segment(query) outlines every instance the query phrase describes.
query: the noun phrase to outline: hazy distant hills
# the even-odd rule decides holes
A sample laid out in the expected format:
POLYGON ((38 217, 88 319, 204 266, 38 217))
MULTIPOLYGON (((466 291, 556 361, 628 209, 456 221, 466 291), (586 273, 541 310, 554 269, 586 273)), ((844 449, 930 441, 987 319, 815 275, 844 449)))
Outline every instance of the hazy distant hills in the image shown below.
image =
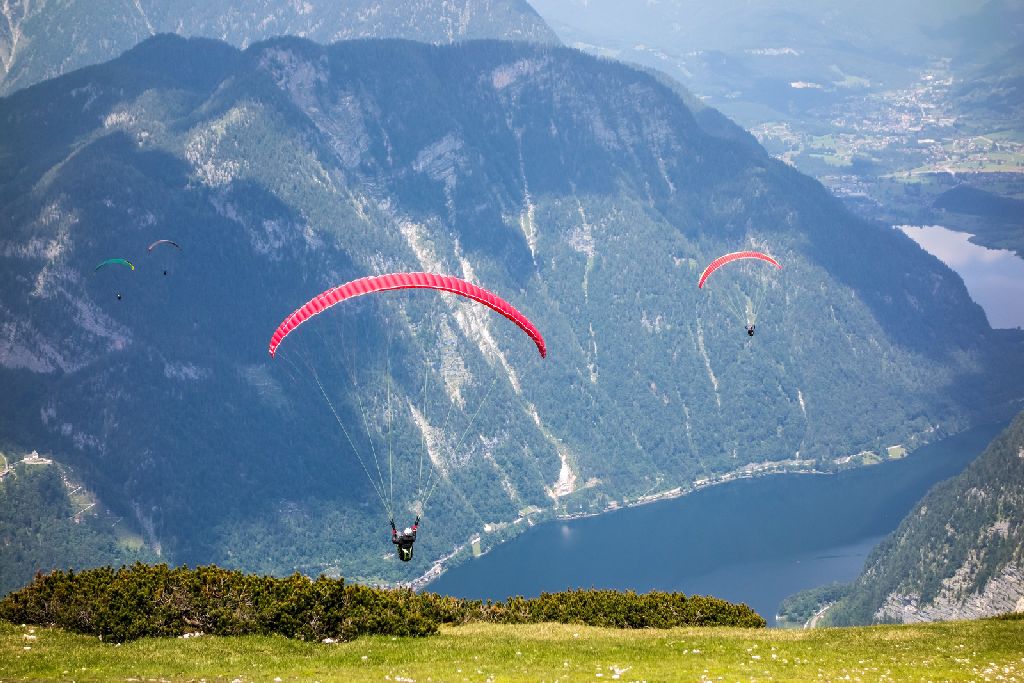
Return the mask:
POLYGON ((616 23, 621 29, 617 32, 627 39, 635 39, 642 32, 666 45, 674 43, 685 48, 728 51, 758 47, 782 47, 788 43, 882 50, 889 52, 912 54, 922 51, 922 45, 933 44, 949 37, 939 35, 954 21, 975 15, 980 32, 1001 14, 1002 6, 1015 3, 986 0, 901 0, 895 3, 882 0, 862 0, 844 3, 822 3, 811 0, 765 0, 754 3, 743 0, 727 0, 712 4, 689 0, 667 0, 651 3, 637 3, 632 12, 621 12, 621 5, 613 0, 534 0, 533 6, 552 23, 571 25, 592 33, 605 32, 616 23))
POLYGON ((406 41, 349 41, 326 47, 295 38, 269 40, 240 51, 223 42, 164 35, 149 40, 115 60, 35 85, 0 100, 0 433, 6 452, 36 448, 72 466, 93 491, 171 561, 220 563, 264 571, 325 571, 369 579, 410 578, 479 532, 484 547, 526 526, 510 524, 530 512, 591 512, 749 465, 799 459, 805 467, 832 468, 837 458, 900 444, 909 447, 1017 408, 1024 355, 1017 335, 993 333, 957 276, 899 232, 856 219, 817 183, 770 157, 726 121, 694 117, 675 91, 643 72, 559 47, 483 41, 440 46, 406 41), (536 322, 549 343, 546 361, 509 322, 475 305, 424 295, 368 298, 313 320, 303 355, 269 359, 265 346, 278 321, 313 294, 351 278, 394 270, 430 270, 464 277, 499 292, 536 322), (443 472, 412 564, 392 560, 384 513, 338 425, 351 427, 356 447, 394 455, 399 495, 425 456, 443 472), (782 271, 740 265, 725 291, 764 298, 756 336, 750 339, 725 304, 695 286, 700 271, 714 256, 742 248, 766 250, 785 264, 782 271), (162 237, 181 243, 181 253, 147 255, 145 245, 162 237), (335 397, 336 422, 309 376, 310 365, 335 397), (130 258, 138 269, 92 271, 110 257, 130 258))
POLYGON ((981 65, 968 70, 963 75, 963 81, 954 92, 960 110, 976 116, 989 117, 994 113, 1011 120, 1019 121, 1024 115, 1024 43, 1020 43, 1011 49, 995 56, 981 65))
POLYGON ((486 38, 555 43, 559 40, 525 0, 366 0, 281 2, 276 0, 95 0, 72 2, 53 0, 11 0, 0 6, 0 95, 83 66, 108 60, 146 38, 161 32, 216 38, 241 47, 277 35, 297 35, 325 43, 354 38, 401 38, 437 43, 486 38))
POLYGON ((844 597, 826 613, 825 623, 838 625, 870 623, 874 621, 909 622, 975 618, 1024 609, 1024 413, 1020 414, 963 473, 934 487, 917 505, 892 535, 883 541, 868 558, 864 571, 844 597))
POLYGON ((765 121, 792 120, 808 122, 809 110, 848 97, 908 86, 927 65, 940 58, 955 58, 958 66, 981 65, 1019 42, 1021 5, 1020 0, 980 0, 932 2, 917 0, 824 3, 807 0, 773 0, 755 3, 732 0, 710 4, 691 0, 639 3, 626 14, 615 0, 535 0, 533 4, 568 45, 665 71, 712 104, 748 126, 765 121))

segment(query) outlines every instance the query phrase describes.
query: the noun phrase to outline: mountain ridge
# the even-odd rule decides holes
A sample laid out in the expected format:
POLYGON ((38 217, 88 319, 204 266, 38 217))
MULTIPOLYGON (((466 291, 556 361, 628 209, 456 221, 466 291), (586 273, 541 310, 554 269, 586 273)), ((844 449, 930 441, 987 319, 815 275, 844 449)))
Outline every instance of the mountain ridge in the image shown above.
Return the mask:
POLYGON ((89 64, 105 61, 143 40, 163 32, 222 40, 243 47, 275 35, 296 35, 323 42, 362 38, 396 37, 443 43, 476 38, 488 38, 559 43, 553 32, 525 0, 456 0, 450 3, 433 0, 356 0, 343 3, 276 3, 269 0, 249 0, 243 3, 229 2, 146 0, 95 0, 86 8, 44 0, 13 0, 0 7, 0 95, 89 64))
MULTIPOLYGON (((241 51, 213 41, 161 35, 111 61, 0 98, 0 210, 10 226, 2 236, 0 375, 16 390, 4 399, 3 414, 24 416, 0 436, 68 457, 107 504, 148 530, 149 542, 176 561, 225 563, 261 571, 324 571, 371 580, 410 578, 477 532, 487 543, 514 531, 525 510, 592 511, 754 462, 806 457, 828 467, 839 456, 936 438, 1013 405, 1021 362, 1020 343, 992 332, 957 276, 898 232, 855 219, 817 183, 776 161, 731 130, 712 136, 670 87, 637 70, 564 48, 484 41, 438 46, 399 41, 349 41, 324 47, 298 38, 274 38, 241 51), (351 385, 382 415, 393 394, 404 410, 393 422, 400 453, 424 449, 444 475, 427 530, 408 569, 381 557, 383 521, 366 478, 309 380, 266 356, 266 342, 278 321, 317 292, 354 277, 400 269, 447 272, 496 290, 536 322, 552 349, 548 360, 474 307, 413 297, 367 302, 315 321, 351 353, 326 364, 342 422, 352 425, 362 448, 392 438, 391 426, 364 430, 351 385), (709 305, 694 284, 704 262, 741 244, 771 251, 785 266, 777 277, 752 270, 741 283, 766 295, 765 316, 751 342, 728 312, 709 305), (134 280, 87 276, 101 258, 132 255, 157 237, 174 237, 184 248, 168 279, 141 261, 134 280), (436 388, 437 404, 458 407, 459 424, 416 416, 424 383, 436 388)), ((296 363, 331 358, 329 341, 310 337, 296 363)))

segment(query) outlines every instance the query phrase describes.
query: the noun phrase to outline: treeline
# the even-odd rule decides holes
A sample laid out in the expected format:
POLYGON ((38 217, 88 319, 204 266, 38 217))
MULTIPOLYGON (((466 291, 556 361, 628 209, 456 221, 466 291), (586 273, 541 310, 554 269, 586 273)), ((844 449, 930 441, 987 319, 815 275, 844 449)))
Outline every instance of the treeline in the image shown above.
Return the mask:
POLYGON ((846 596, 851 588, 849 583, 834 582, 827 585, 799 592, 784 599, 778 608, 777 621, 784 622, 788 625, 802 625, 812 618, 817 611, 827 604, 836 602, 846 596))
POLYGON ((574 590, 531 598, 514 597, 502 602, 486 602, 414 592, 408 589, 380 589, 322 577, 314 579, 298 574, 283 578, 252 575, 211 566, 188 569, 138 563, 115 570, 110 567, 38 574, 32 583, 0 600, 0 618, 11 622, 55 626, 119 643, 143 637, 176 636, 198 632, 211 635, 277 634, 305 640, 352 640, 360 635, 427 636, 437 633, 440 625, 479 622, 517 624, 549 621, 624 628, 667 628, 681 626, 727 626, 764 627, 766 622, 749 607, 710 597, 655 592, 644 594, 603 590, 574 590))

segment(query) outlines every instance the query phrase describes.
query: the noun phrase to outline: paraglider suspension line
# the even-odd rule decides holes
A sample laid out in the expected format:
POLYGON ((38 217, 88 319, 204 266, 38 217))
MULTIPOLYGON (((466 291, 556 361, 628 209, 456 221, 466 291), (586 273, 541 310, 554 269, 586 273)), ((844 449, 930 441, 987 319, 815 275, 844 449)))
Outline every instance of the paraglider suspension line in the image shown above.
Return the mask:
MULTIPOLYGON (((361 399, 361 393, 356 385, 355 378, 347 372, 344 372, 353 390, 351 394, 355 396, 357 405, 360 411, 365 433, 370 446, 379 480, 382 497, 387 488, 384 482, 383 476, 380 465, 380 462, 369 427, 369 421, 361 399)), ((393 495, 385 505, 389 513, 392 509, 393 495)), ((343 347, 350 348, 348 344, 344 342, 345 328, 342 327, 343 347)), ((317 333, 325 345, 327 344, 326 339, 322 336, 318 329, 317 333)), ((351 363, 346 363, 346 367, 350 367, 351 363)))
MULTIPOLYGON (((477 418, 488 401, 497 383, 498 375, 496 374, 484 398, 478 406, 471 419, 452 451, 453 455, 458 452, 473 426, 477 418)), ((423 502, 424 508, 429 500, 436 488, 437 484, 440 480, 440 475, 434 478, 432 484, 428 478, 428 484, 430 484, 430 488, 426 497, 423 502)))
POLYGON ((392 509, 384 495, 383 482, 382 476, 380 479, 380 486, 375 482, 358 451, 350 434, 337 412, 318 375, 314 367, 300 354, 300 356, 314 378, 337 423, 340 426, 364 472, 389 515, 393 517, 392 509))
MULTIPOLYGON (((366 463, 359 454, 352 437, 334 406, 334 402, 328 394, 315 368, 303 357, 303 361, 312 376, 328 405, 335 420, 348 441, 357 461, 369 480, 388 515, 393 516, 390 502, 385 495, 387 493, 384 487, 384 477, 381 473, 379 463, 377 467, 377 475, 379 482, 374 480, 366 463)), ((359 410, 362 415, 362 421, 366 428, 367 418, 360 401, 359 410)), ((374 462, 377 463, 377 454, 374 450, 374 462)), ((373 450, 373 439, 370 444, 373 450)), ((358 399, 358 392, 355 397, 358 399)), ((369 427, 367 433, 369 437, 369 427)))
MULTIPOLYGON (((422 400, 422 415, 427 416, 427 392, 429 372, 429 364, 424 358, 424 376, 422 400)), ((421 493, 423 477, 422 478, 424 456, 427 452, 427 437, 424 433, 424 447, 420 452, 418 473, 417 482, 417 491, 421 493)))
POLYGON ((390 356, 391 336, 389 333, 387 342, 386 361, 387 383, 387 419, 388 441, 388 460, 390 499, 393 503, 394 499, 393 480, 393 423, 391 387, 391 365, 390 356))

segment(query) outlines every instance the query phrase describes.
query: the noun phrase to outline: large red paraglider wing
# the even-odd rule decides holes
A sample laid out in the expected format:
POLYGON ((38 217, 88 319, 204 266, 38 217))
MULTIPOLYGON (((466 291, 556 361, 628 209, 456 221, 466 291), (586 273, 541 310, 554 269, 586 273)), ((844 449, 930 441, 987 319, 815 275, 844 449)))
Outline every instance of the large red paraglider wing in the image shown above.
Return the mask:
POLYGON ((284 338, 305 321, 342 301, 360 295, 389 290, 412 288, 426 288, 454 293, 478 302, 496 311, 516 324, 534 341, 542 357, 546 357, 546 345, 539 331, 522 313, 509 303, 487 290, 455 277, 428 273, 414 272, 410 273, 397 273, 360 278, 327 290, 316 296, 284 319, 272 335, 269 346, 269 353, 273 357, 284 338))
POLYGON ((782 270, 782 267, 775 259, 763 253, 754 251, 741 251, 731 253, 718 257, 710 263, 702 273, 699 280, 698 287, 702 288, 708 277, 716 270, 724 265, 733 261, 744 259, 758 259, 769 263, 782 270))

